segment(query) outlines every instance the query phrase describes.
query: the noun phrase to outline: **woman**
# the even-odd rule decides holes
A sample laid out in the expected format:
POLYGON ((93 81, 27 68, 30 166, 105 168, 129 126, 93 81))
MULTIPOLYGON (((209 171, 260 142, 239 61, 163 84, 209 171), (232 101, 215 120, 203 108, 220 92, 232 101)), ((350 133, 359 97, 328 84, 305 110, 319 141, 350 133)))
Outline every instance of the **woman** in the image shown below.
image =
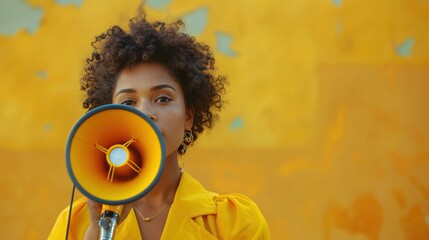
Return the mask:
MULTIPOLYGON (((86 73, 81 80, 81 89, 87 94, 83 104, 84 108, 91 109, 106 104, 112 103, 129 105, 141 111, 151 118, 160 130, 166 145, 166 157, 164 170, 156 186, 146 195, 140 199, 125 206, 122 215, 122 221, 116 230, 115 239, 269 239, 269 231, 265 220, 255 203, 245 196, 238 194, 221 195, 207 191, 193 178, 179 167, 178 156, 185 153, 187 149, 205 129, 212 127, 217 116, 215 112, 221 109, 223 105, 221 95, 224 91, 225 77, 213 75, 215 61, 208 46, 197 42, 194 38, 179 31, 184 24, 180 21, 169 24, 158 22, 150 23, 146 21, 144 12, 140 10, 138 17, 131 20, 129 24, 130 31, 126 32, 118 26, 114 26, 96 38, 92 57, 87 59, 86 73)), ((101 204, 88 199, 80 199, 73 204, 69 234, 69 239, 98 239, 100 230, 98 223, 100 218, 101 204)), ((68 208, 60 214, 48 239, 63 239, 66 234, 68 208)))

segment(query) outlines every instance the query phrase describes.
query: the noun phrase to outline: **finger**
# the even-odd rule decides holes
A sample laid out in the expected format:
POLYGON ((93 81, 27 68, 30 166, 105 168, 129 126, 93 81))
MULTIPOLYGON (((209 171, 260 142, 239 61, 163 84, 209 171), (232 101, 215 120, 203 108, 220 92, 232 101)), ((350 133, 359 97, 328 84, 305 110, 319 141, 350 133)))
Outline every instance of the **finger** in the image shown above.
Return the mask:
POLYGON ((121 223, 126 219, 130 212, 133 206, 132 204, 128 204, 124 205, 120 219, 120 222, 118 223, 121 223))
POLYGON ((87 205, 89 212, 90 218, 92 223, 96 223, 99 221, 101 212, 102 210, 102 204, 88 198, 87 199, 87 205))

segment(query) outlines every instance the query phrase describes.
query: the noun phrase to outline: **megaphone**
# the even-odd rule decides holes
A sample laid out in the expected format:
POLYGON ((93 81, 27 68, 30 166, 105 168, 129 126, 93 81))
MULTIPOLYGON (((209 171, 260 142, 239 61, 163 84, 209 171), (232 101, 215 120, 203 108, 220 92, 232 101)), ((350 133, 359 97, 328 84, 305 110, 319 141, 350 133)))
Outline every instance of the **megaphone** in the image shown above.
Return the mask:
POLYGON ((90 110, 75 124, 69 136, 66 147, 66 164, 69 175, 73 183, 86 197, 103 204, 103 210, 100 221, 101 232, 100 239, 112 239, 115 226, 119 219, 121 209, 114 206, 132 202, 147 194, 155 185, 162 174, 165 158, 165 144, 161 132, 150 118, 136 109, 125 105, 113 104, 108 104, 90 110))

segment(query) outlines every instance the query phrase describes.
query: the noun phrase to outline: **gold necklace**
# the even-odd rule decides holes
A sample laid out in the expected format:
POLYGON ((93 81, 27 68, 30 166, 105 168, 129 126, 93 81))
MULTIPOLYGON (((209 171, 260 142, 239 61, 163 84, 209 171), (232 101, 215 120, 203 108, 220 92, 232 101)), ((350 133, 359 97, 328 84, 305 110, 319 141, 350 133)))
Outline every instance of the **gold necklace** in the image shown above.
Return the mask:
POLYGON ((142 217, 144 222, 149 222, 156 218, 157 217, 162 214, 167 207, 168 206, 172 204, 173 203, 169 203, 165 204, 161 210, 152 217, 145 217, 139 210, 134 207, 134 210, 142 217))

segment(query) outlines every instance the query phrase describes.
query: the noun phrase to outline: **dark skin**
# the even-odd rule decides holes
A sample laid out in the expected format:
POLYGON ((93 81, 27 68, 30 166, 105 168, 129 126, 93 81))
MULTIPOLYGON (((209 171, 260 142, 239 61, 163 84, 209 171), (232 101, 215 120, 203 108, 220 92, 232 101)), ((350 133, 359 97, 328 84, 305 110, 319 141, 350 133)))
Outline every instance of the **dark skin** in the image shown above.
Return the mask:
MULTIPOLYGON (((224 86, 227 77, 215 75, 215 59, 209 47, 181 31, 184 26, 182 20, 171 23, 156 22, 150 23, 145 18, 145 14, 141 5, 137 17, 129 21, 129 32, 118 26, 113 26, 97 37, 92 44, 93 50, 91 57, 86 59, 85 73, 81 80, 81 89, 86 95, 83 104, 83 108, 92 109, 105 104, 118 103, 132 106, 146 114, 152 119, 161 131, 166 143, 167 155, 163 173, 155 187, 146 195, 140 199, 124 206, 121 219, 125 219, 133 207, 139 211, 146 217, 157 215, 164 206, 168 205, 161 214, 149 222, 144 222, 140 214, 136 213, 141 235, 144 239, 159 239, 162 234, 168 214, 170 204, 173 200, 180 180, 181 172, 177 163, 178 156, 186 152, 182 145, 185 131, 192 131, 194 141, 198 139, 199 134, 208 129, 212 128, 217 118, 217 112, 223 108, 223 100, 221 96, 225 91, 224 86)), ((87 200, 91 218, 91 223, 86 233, 85 239, 98 239, 99 229, 98 223, 102 204, 87 200)))
MULTIPOLYGON (((193 114, 185 105, 185 98, 181 86, 165 67, 159 64, 147 63, 142 63, 122 71, 118 78, 113 91, 112 102, 119 104, 125 104, 135 108, 141 111, 151 118, 160 130, 166 144, 166 151, 167 155, 163 172, 159 180, 155 186, 147 195, 132 203, 125 205, 122 214, 121 219, 125 219, 133 208, 144 214, 145 217, 151 217, 157 215, 153 220, 145 222, 140 214, 136 213, 140 232, 143 239, 160 239, 163 231, 168 214, 169 207, 173 200, 180 181, 181 170, 178 164, 178 148, 183 140, 183 135, 185 131, 189 131, 192 127, 193 121, 193 114), (158 214, 165 206, 165 210, 158 214)), ((98 225, 102 205, 93 201, 88 199, 88 207, 90 214, 91 222, 89 227, 86 232, 85 239, 98 239, 100 229, 98 225)))

